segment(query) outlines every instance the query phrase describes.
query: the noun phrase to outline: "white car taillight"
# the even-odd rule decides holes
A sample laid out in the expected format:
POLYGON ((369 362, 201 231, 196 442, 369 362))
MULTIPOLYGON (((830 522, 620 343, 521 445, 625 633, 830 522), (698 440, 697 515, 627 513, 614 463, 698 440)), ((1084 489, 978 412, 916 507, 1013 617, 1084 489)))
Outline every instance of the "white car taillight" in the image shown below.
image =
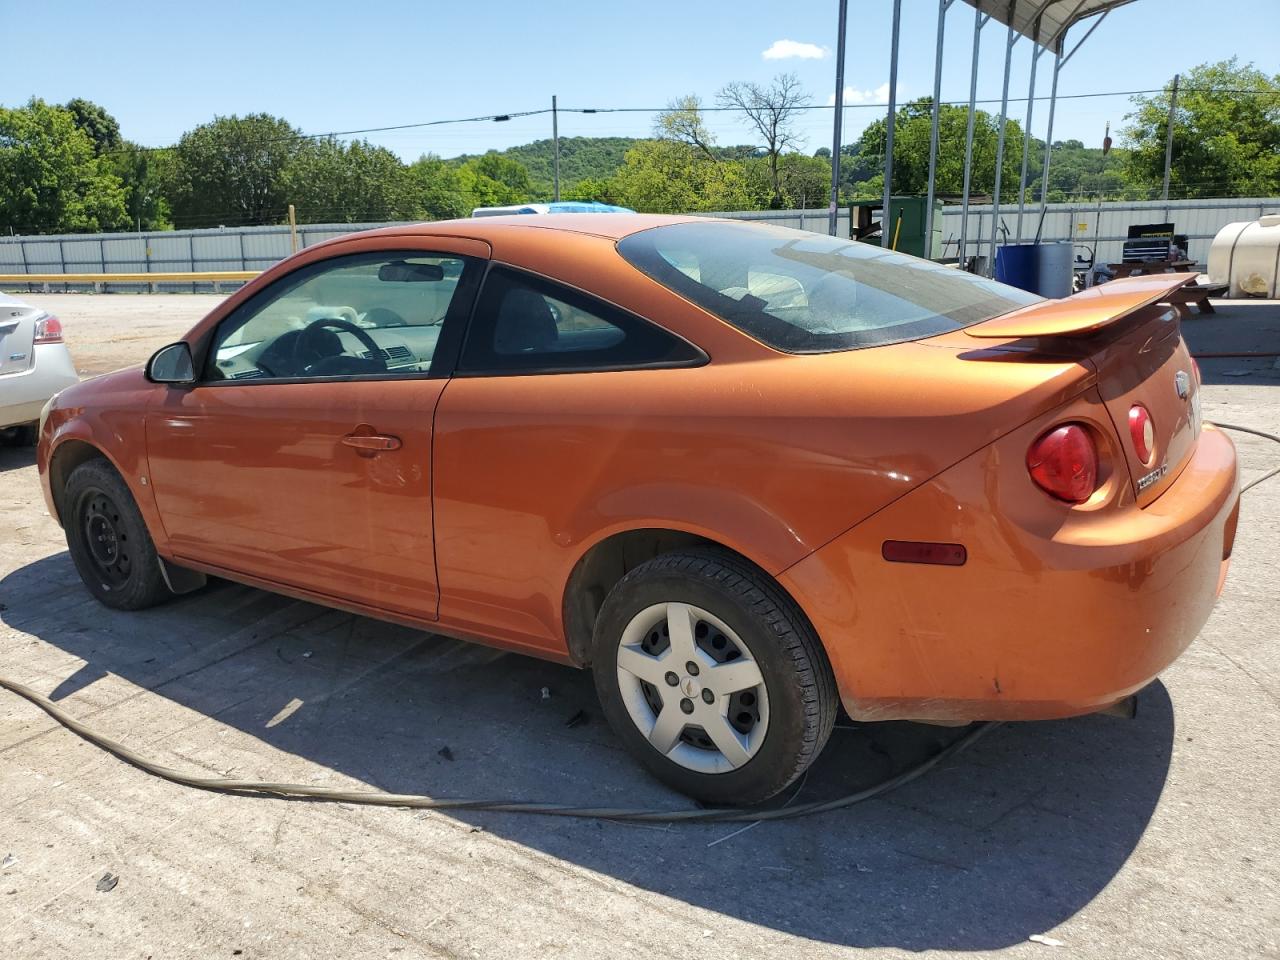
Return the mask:
POLYGON ((33 344, 63 343, 63 333, 60 321, 56 316, 46 315, 35 322, 33 344))

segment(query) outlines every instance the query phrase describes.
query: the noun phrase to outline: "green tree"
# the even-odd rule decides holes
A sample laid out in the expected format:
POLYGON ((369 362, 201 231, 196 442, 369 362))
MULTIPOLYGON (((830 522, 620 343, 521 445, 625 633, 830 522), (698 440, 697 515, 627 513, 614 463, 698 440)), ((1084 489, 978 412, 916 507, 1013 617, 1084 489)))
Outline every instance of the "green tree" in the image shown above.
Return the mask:
POLYGON ((285 172, 307 143, 299 130, 282 119, 265 114, 218 117, 183 134, 173 152, 173 161, 166 192, 172 206, 175 221, 179 226, 256 225, 281 222, 289 202, 285 172))
POLYGON ((734 82, 727 85, 718 93, 717 100, 722 107, 741 111, 745 122, 759 134, 766 155, 772 186, 772 207, 779 208, 785 204, 779 169, 779 158, 787 149, 797 147, 802 139, 793 126, 797 118, 810 102, 811 98, 804 90, 796 73, 778 74, 768 86, 747 82, 734 82))
POLYGON ((463 195, 470 207, 489 206, 502 206, 528 202, 535 196, 527 170, 521 162, 492 150, 483 156, 468 160, 458 168, 458 179, 463 195))
POLYGON ((72 112, 35 98, 20 108, 0 108, 0 227, 28 233, 89 232, 117 229, 127 224, 125 192, 119 178, 106 169, 101 158, 95 156, 93 140, 77 126, 72 112))
POLYGON ((121 180, 124 190, 128 225, 144 230, 159 230, 172 229, 170 205, 165 192, 170 181, 167 172, 171 167, 171 156, 169 151, 162 149, 148 149, 126 140, 117 148, 101 157, 103 165, 121 180))
POLYGON ((283 175, 285 194, 296 207, 299 218, 309 222, 366 222, 415 218, 422 215, 422 206, 417 199, 414 179, 407 168, 393 152, 361 140, 343 143, 333 138, 305 142, 285 169, 283 175))
POLYGON ((655 138, 677 141, 693 146, 711 160, 718 159, 712 149, 716 140, 705 123, 700 99, 695 95, 685 95, 669 102, 667 109, 659 113, 654 122, 653 131, 655 138))
MULTIPOLYGON (((932 99, 925 97, 904 105, 895 113, 894 142, 894 194, 925 195, 927 191, 932 99)), ((939 112, 939 146, 935 187, 938 196, 959 195, 963 192, 963 174, 968 113, 966 108, 943 104, 939 112)), ((879 119, 870 124, 850 151, 847 175, 842 150, 842 180, 854 194, 861 196, 882 196, 883 170, 887 127, 885 120, 879 119)), ((972 195, 990 194, 994 189, 995 160, 998 137, 998 118, 980 110, 975 112, 975 127, 970 191, 972 195)), ((1007 119, 1001 190, 1002 200, 1016 200, 1021 168, 1022 129, 1016 121, 1007 119)))
MULTIPOLYGON (((568 185, 585 179, 604 180, 611 176, 622 165, 626 151, 635 146, 638 140, 626 137, 560 137, 560 170, 563 195, 568 185)), ((548 138, 505 149, 501 154, 522 164, 528 171, 530 195, 521 200, 550 198, 552 190, 554 142, 548 138)), ((459 167, 480 157, 465 155, 448 161, 452 166, 459 167)))
POLYGON ((105 152, 117 149, 122 145, 119 125, 116 119, 98 104, 81 98, 72 98, 64 107, 72 114, 77 127, 88 135, 94 144, 95 154, 101 155, 105 152))
POLYGON ((769 197, 768 182, 752 175, 746 163, 741 161, 713 161, 688 144, 667 140, 641 141, 626 154, 625 162, 608 184, 608 196, 611 201, 644 212, 681 212, 756 209, 769 197))
POLYGON ((450 219, 468 216, 471 208, 461 184, 458 170, 454 165, 442 160, 437 156, 428 154, 421 157, 410 166, 408 172, 417 203, 423 215, 430 219, 450 219))
MULTIPOLYGON (((825 207, 829 201, 831 186, 831 164, 828 158, 806 156, 800 153, 783 154, 778 160, 778 176, 784 206, 791 209, 825 207)), ((755 165, 760 165, 762 161, 756 160, 755 165)))
MULTIPOLYGON (((1273 196, 1280 191, 1280 74, 1270 76, 1249 64, 1242 66, 1234 59, 1197 66, 1182 77, 1175 111, 1170 190, 1171 197, 1273 196)), ((1170 96, 1169 88, 1158 95, 1132 98, 1136 109, 1126 117, 1133 123, 1121 132, 1129 151, 1127 169, 1130 179, 1145 189, 1148 196, 1156 196, 1162 185, 1170 96)))
MULTIPOLYGON (((1071 199, 1097 198, 1114 199, 1140 199, 1144 194, 1130 183, 1126 175, 1127 159, 1125 149, 1113 148, 1107 156, 1101 149, 1085 147, 1079 139, 1054 142, 1050 173, 1048 202, 1064 202, 1071 199)), ((1041 166, 1043 154, 1041 141, 1036 141, 1036 149, 1033 153, 1029 192, 1030 197, 1038 198, 1041 166)))

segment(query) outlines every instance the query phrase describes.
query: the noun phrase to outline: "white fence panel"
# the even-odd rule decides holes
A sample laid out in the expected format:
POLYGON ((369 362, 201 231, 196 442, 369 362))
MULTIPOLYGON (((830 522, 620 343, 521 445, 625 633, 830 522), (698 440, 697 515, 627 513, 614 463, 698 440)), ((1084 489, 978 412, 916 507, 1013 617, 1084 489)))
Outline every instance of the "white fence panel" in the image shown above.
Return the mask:
MULTIPOLYGON (((1123 244, 1130 225, 1173 222, 1176 233, 1188 236, 1189 258, 1201 264, 1205 264, 1212 239, 1226 223, 1254 220, 1266 213, 1280 212, 1280 198, 1241 198, 1224 200, 1136 201, 1092 202, 1049 204, 1041 228, 1040 207, 1029 204, 1023 219, 1022 240, 1035 239, 1038 227, 1043 240, 1068 240, 1083 247, 1095 249, 1097 262, 1119 262, 1123 254, 1123 244)), ((991 206, 970 206, 966 245, 968 255, 986 255, 990 242, 991 206)), ((944 257, 957 258, 961 221, 960 207, 944 207, 942 218, 944 257)), ((1001 233, 999 243, 1017 241, 1017 205, 1001 205, 1000 218, 1008 233, 1001 233)))
MULTIPOLYGON (((287 225, 178 231, 27 237, 0 237, 0 273, 125 272, 173 272, 223 270, 264 270, 291 253, 291 240, 287 225)), ((1068 240, 1096 250, 1098 261, 1120 261, 1127 229, 1131 224, 1173 222, 1178 233, 1188 234, 1191 259, 1204 263, 1211 241, 1221 227, 1230 222, 1252 220, 1267 212, 1280 212, 1280 198, 1245 198, 1241 199, 1125 202, 1050 204, 1041 223, 1039 206, 1027 206, 1021 230, 1025 240, 1035 237, 1038 228, 1045 240, 1068 240)), ((826 234, 829 214, 821 208, 809 210, 730 211, 704 215, 765 222, 826 234)), ((971 205, 967 235, 967 253, 985 254, 990 243, 991 207, 971 205)), ((311 224, 298 227, 298 246, 305 247, 348 233, 390 224, 365 223, 361 224, 311 224)), ((944 258, 957 258, 961 216, 959 206, 945 207, 941 221, 944 258)), ((1017 205, 1001 205, 1001 243, 1017 239, 1017 205)), ((848 237, 851 219, 847 208, 839 211, 838 236, 848 237)), ((120 289, 139 289, 135 284, 120 289)))

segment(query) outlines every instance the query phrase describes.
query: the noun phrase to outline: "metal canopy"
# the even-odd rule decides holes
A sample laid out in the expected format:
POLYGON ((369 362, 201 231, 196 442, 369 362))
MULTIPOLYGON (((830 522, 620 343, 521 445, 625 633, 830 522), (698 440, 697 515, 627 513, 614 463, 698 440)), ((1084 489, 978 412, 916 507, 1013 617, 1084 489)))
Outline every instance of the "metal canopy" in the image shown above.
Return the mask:
POLYGON ((1134 0, 964 0, 981 12, 1055 53, 1061 52, 1064 35, 1069 27, 1079 21, 1124 5, 1134 0))
MULTIPOLYGON (((1040 222, 1034 237, 1039 243, 1047 201, 1059 73, 1112 10, 1134 0, 964 0, 974 11, 974 18, 958 259, 961 268, 966 268, 969 243, 968 222, 982 28, 993 19, 1005 26, 1003 78, 989 239, 985 273, 993 274, 1000 229, 1009 235, 1000 218, 1003 160, 1006 140, 1013 47, 1025 36, 1033 42, 1028 84, 1026 123, 1023 134, 1021 171, 1019 181, 1016 243, 1022 242, 1031 143, 1037 60, 1046 52, 1055 54, 1040 186, 1040 222), (1063 50, 1069 28, 1090 18, 1093 22, 1068 52, 1063 50)), ((937 0, 938 8, 925 226, 926 248, 932 248, 939 135, 939 111, 946 14, 955 0, 937 0)), ((893 157, 901 8, 901 0, 893 0, 893 22, 890 51, 881 245, 894 246, 888 221, 893 182, 893 157)), ((848 0, 839 0, 839 29, 831 197, 829 231, 836 233, 844 56, 848 0)))

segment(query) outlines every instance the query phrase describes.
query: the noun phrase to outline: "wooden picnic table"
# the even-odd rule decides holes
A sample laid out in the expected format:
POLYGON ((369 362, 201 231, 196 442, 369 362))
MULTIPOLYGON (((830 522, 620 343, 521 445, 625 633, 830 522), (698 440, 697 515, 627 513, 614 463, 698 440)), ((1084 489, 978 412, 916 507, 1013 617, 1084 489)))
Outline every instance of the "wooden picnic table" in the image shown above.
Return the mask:
MULTIPOLYGON (((1115 274, 1115 279, 1127 277, 1193 272, 1197 266, 1196 262, 1188 259, 1175 260, 1110 263, 1107 268, 1115 274)), ((1193 305, 1199 313, 1215 313, 1214 307, 1209 301, 1209 296, 1220 296, 1225 292, 1226 284, 1202 285, 1192 283, 1175 291, 1167 301, 1180 309, 1184 316, 1188 316, 1193 305)))

